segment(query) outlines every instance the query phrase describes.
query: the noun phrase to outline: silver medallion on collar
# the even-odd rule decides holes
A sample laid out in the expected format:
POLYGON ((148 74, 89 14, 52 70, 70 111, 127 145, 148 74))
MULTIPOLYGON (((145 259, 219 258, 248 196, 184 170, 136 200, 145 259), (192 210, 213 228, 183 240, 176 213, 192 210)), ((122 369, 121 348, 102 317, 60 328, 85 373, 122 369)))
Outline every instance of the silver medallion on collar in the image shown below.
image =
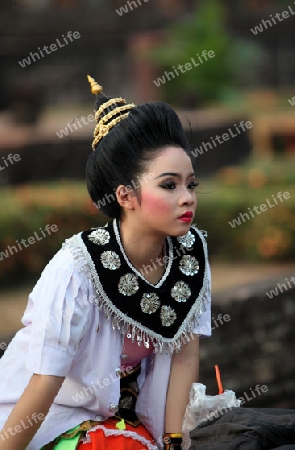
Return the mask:
POLYGON ((163 326, 171 326, 174 322, 176 320, 177 316, 174 310, 170 306, 164 305, 161 308, 160 316, 162 323, 163 326))
POLYGON ((144 313, 151 314, 155 312, 160 306, 160 304, 159 297, 154 293, 144 293, 141 300, 140 304, 141 308, 144 313))
POLYGON ((101 254, 101 260, 103 267, 111 270, 115 270, 119 268, 121 265, 120 258, 118 254, 116 252, 112 251, 106 251, 101 254))
POLYGON ((184 255, 181 259, 179 264, 179 268, 183 274, 187 275, 188 276, 192 276, 198 273, 199 269, 199 263, 197 259, 193 256, 189 255, 184 255))
POLYGON ((137 278, 134 274, 130 273, 127 274, 122 276, 121 275, 118 285, 118 289, 121 294, 125 296, 130 296, 134 294, 138 291, 139 287, 138 283, 137 278))
POLYGON ((193 245, 195 241, 195 237, 191 231, 188 231, 185 235, 177 237, 178 242, 183 246, 187 248, 191 248, 193 245))
POLYGON ((98 228, 90 233, 88 237, 89 240, 98 245, 104 245, 110 242, 110 235, 108 231, 101 228, 98 228))
POLYGON ((186 283, 183 281, 179 281, 172 287, 171 292, 171 297, 178 302, 186 302, 187 299, 191 296, 191 292, 190 288, 187 283, 186 283))

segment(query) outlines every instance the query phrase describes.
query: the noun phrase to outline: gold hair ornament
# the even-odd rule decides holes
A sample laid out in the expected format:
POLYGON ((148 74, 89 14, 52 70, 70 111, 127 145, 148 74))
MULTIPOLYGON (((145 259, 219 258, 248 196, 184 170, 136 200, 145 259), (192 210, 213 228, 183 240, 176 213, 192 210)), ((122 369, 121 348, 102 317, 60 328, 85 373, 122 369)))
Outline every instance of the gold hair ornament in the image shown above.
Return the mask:
POLYGON ((107 124, 102 124, 104 123, 99 122, 95 129, 94 135, 94 139, 92 145, 93 150, 95 150, 95 148, 98 143, 103 137, 107 135, 111 128, 112 128, 123 119, 128 116, 129 112, 127 113, 119 116, 107 124))
POLYGON ((123 103, 126 104, 126 100, 120 97, 121 98, 113 98, 107 101, 106 103, 102 104, 96 112, 95 115, 95 119, 98 123, 99 120, 99 117, 105 109, 108 109, 111 105, 119 103, 123 103))
POLYGON ((94 78, 93 78, 89 75, 87 75, 88 82, 89 82, 91 86, 91 90, 92 94, 97 95, 98 95, 103 92, 103 87, 98 84, 95 80, 94 78))
MULTIPOLYGON (((126 104, 126 100, 120 97, 121 98, 114 98, 107 101, 106 103, 102 104, 95 114, 95 120, 98 122, 95 128, 94 133, 94 139, 92 143, 92 149, 95 150, 96 146, 103 137, 107 135, 110 130, 118 123, 123 119, 127 117, 131 109, 137 105, 133 104, 126 104), (102 117, 100 117, 104 110, 108 109, 111 105, 123 103, 123 106, 118 106, 113 109, 102 117), (119 115, 118 114, 124 111, 129 111, 119 115), (111 120, 113 116, 118 116, 111 120)), ((94 95, 98 95, 102 93, 103 89, 95 80, 95 79, 88 75, 87 78, 91 86, 91 91, 94 95)))

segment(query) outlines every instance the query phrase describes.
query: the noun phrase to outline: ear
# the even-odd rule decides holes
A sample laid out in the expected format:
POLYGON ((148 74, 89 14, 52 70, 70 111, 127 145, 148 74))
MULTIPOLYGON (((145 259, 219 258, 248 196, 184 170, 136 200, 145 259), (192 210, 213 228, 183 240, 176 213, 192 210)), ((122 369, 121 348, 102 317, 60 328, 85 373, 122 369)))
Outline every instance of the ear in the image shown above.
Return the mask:
POLYGON ((127 185, 127 186, 123 185, 119 185, 116 190, 116 194, 117 200, 121 207, 128 210, 134 210, 136 205, 138 202, 134 190, 131 186, 127 185))

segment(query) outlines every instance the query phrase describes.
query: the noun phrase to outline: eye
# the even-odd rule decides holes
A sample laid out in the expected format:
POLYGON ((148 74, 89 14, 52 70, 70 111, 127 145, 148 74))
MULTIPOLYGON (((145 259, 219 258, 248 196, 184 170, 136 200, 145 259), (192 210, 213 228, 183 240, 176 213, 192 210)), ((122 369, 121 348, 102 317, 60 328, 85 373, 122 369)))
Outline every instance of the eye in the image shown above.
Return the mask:
POLYGON ((175 182, 169 181, 171 182, 166 182, 160 185, 161 188, 170 190, 175 189, 176 185, 175 182))
POLYGON ((193 182, 191 182, 188 186, 188 188, 193 190, 194 189, 199 186, 199 182, 195 181, 193 182))

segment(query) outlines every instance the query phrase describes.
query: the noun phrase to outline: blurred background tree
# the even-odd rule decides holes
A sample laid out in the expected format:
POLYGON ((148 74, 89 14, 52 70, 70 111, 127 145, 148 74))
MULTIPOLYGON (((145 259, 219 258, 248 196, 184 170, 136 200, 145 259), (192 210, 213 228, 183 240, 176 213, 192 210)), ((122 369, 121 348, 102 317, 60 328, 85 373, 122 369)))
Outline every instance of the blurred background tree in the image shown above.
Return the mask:
POLYGON ((193 107, 213 101, 234 102, 239 101, 241 90, 246 84, 250 84, 255 78, 265 54, 259 44, 252 41, 231 36, 227 24, 227 8, 221 1, 215 0, 211 2, 202 1, 191 16, 186 16, 181 20, 176 22, 166 30, 163 43, 151 52, 150 57, 162 71, 171 71, 173 66, 183 65, 193 58, 198 62, 197 55, 201 55, 203 50, 215 51, 215 57, 201 64, 196 69, 193 65, 192 70, 186 71, 185 76, 176 76, 162 86, 164 99, 180 106, 193 107))

